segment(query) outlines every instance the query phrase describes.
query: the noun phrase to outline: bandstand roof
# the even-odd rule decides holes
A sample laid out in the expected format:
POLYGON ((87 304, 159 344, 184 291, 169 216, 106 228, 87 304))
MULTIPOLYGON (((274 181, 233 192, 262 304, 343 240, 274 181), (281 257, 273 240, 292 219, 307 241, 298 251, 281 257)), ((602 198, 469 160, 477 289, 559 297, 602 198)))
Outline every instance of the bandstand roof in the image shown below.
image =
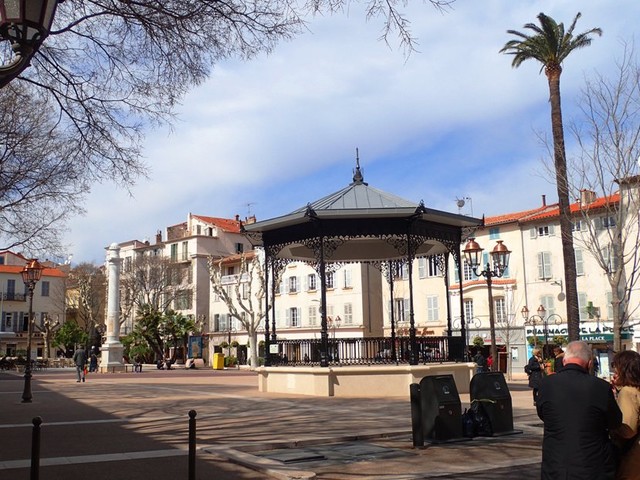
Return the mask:
POLYGON ((321 237, 333 240, 330 255, 325 260, 331 262, 358 262, 391 260, 406 257, 406 250, 400 245, 409 237, 421 240, 416 242, 415 256, 421 256, 439 254, 451 250, 451 245, 461 243, 463 229, 472 229, 483 224, 480 219, 428 208, 422 203, 415 203, 375 188, 364 182, 358 161, 352 183, 345 187, 288 214, 244 226, 244 231, 255 246, 275 247, 277 257, 305 261, 317 261, 313 240, 321 237))

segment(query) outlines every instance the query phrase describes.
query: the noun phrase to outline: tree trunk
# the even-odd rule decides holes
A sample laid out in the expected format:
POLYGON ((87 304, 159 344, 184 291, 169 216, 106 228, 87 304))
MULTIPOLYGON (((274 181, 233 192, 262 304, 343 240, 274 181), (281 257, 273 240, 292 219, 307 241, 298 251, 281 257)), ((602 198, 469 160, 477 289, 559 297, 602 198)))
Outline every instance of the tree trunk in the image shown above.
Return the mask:
POLYGON ((559 208, 559 215, 564 268, 565 276, 566 312, 568 328, 568 337, 569 341, 579 340, 580 332, 580 325, 576 273, 575 254, 573 242, 572 226, 570 213, 569 190, 562 118, 560 91, 560 79, 561 69, 558 65, 556 68, 548 68, 545 72, 548 78, 550 96, 552 131, 554 147, 554 160, 559 208))

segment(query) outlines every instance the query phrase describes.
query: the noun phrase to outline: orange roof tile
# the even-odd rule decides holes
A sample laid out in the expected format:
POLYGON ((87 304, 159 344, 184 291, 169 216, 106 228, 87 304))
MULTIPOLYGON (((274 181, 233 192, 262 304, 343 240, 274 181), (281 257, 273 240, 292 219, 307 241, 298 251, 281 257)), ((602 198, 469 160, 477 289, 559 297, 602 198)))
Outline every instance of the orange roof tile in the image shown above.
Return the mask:
POLYGON ((234 219, 230 219, 215 217, 211 217, 199 215, 192 215, 192 216, 204 222, 212 224, 228 232, 235 233, 240 233, 240 227, 241 221, 234 219))
POLYGON ((487 217, 485 217, 484 226, 496 225, 513 222, 521 221, 523 218, 543 212, 551 207, 544 205, 543 206, 533 209, 518 212, 510 213, 487 217))
MULTIPOLYGON (((596 211, 604 208, 610 205, 618 204, 620 200, 620 195, 618 192, 609 196, 599 197, 585 207, 579 202, 572 203, 570 206, 570 212, 573 214, 577 214, 583 210, 592 211, 596 211)), ((537 215, 532 216, 522 220, 527 222, 532 221, 537 221, 550 218, 559 217, 559 205, 554 203, 553 207, 548 210, 537 215)))
MULTIPOLYGON (((24 266, 16 265, 0 265, 0 273, 19 274, 23 271, 24 266)), ((43 277, 47 276, 50 277, 59 277, 61 278, 67 276, 60 269, 56 268, 48 268, 44 267, 42 274, 43 277)))

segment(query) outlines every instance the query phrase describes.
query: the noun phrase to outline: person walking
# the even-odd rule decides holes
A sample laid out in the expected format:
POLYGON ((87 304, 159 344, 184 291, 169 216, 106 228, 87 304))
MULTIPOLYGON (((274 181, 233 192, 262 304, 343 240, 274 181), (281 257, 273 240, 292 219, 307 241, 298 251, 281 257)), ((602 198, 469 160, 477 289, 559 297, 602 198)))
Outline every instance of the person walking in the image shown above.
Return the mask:
POLYGON ((614 373, 612 381, 615 389, 614 393, 623 416, 622 425, 613 434, 614 441, 618 447, 619 459, 616 480, 636 480, 640 478, 640 439, 638 434, 640 418, 640 353, 629 350, 616 353, 613 359, 612 366, 614 373))
POLYGON ((97 370, 97 357, 94 346, 92 346, 89 358, 89 372, 96 372, 97 370))
POLYGON ((587 343, 582 341, 573 341, 566 346, 563 369, 556 374, 544 377, 540 383, 537 399, 537 414, 544 424, 541 475, 541 480, 613 480, 615 476, 615 457, 609 434, 620 426, 622 421, 622 413, 617 404, 610 384, 604 380, 588 374, 593 360, 591 349, 587 343))
POLYGON ((74 364, 76 365, 77 375, 77 382, 85 382, 85 367, 87 363, 87 356, 83 346, 79 346, 74 353, 73 358, 74 364))
POLYGON ((527 366, 526 371, 528 375, 528 384, 530 388, 532 388, 533 401, 534 407, 536 404, 539 386, 543 376, 543 360, 541 354, 541 350, 538 348, 533 348, 532 355, 529 360, 527 366))

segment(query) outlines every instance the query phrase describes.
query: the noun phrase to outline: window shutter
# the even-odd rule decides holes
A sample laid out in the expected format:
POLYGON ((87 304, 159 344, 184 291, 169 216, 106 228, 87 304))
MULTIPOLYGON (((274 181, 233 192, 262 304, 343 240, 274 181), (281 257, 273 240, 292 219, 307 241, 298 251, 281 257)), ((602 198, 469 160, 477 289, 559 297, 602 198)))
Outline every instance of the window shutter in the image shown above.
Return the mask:
POLYGON ((308 291, 308 276, 303 275, 302 278, 303 285, 302 286, 302 291, 308 291))
POLYGON ((285 312, 286 315, 285 320, 285 326, 288 327, 291 325, 291 311, 290 309, 286 309, 285 312))
POLYGON ((548 226, 548 231, 550 236, 556 235, 555 234, 555 226, 552 224, 548 226))
POLYGON ((538 278, 543 280, 544 276, 544 255, 541 251, 537 254, 538 272, 538 278))
POLYGON ((584 275, 583 250, 579 249, 575 249, 576 272, 577 275, 584 275))
POLYGON ((425 278, 426 276, 426 258, 423 257, 418 259, 418 270, 419 278, 425 278))
POLYGON ((588 314, 586 309, 587 303, 587 297, 586 293, 578 292, 579 319, 582 321, 586 320, 588 318, 588 314))
POLYGON ((533 239, 537 238, 537 231, 535 227, 531 227, 530 230, 530 238, 533 239))

